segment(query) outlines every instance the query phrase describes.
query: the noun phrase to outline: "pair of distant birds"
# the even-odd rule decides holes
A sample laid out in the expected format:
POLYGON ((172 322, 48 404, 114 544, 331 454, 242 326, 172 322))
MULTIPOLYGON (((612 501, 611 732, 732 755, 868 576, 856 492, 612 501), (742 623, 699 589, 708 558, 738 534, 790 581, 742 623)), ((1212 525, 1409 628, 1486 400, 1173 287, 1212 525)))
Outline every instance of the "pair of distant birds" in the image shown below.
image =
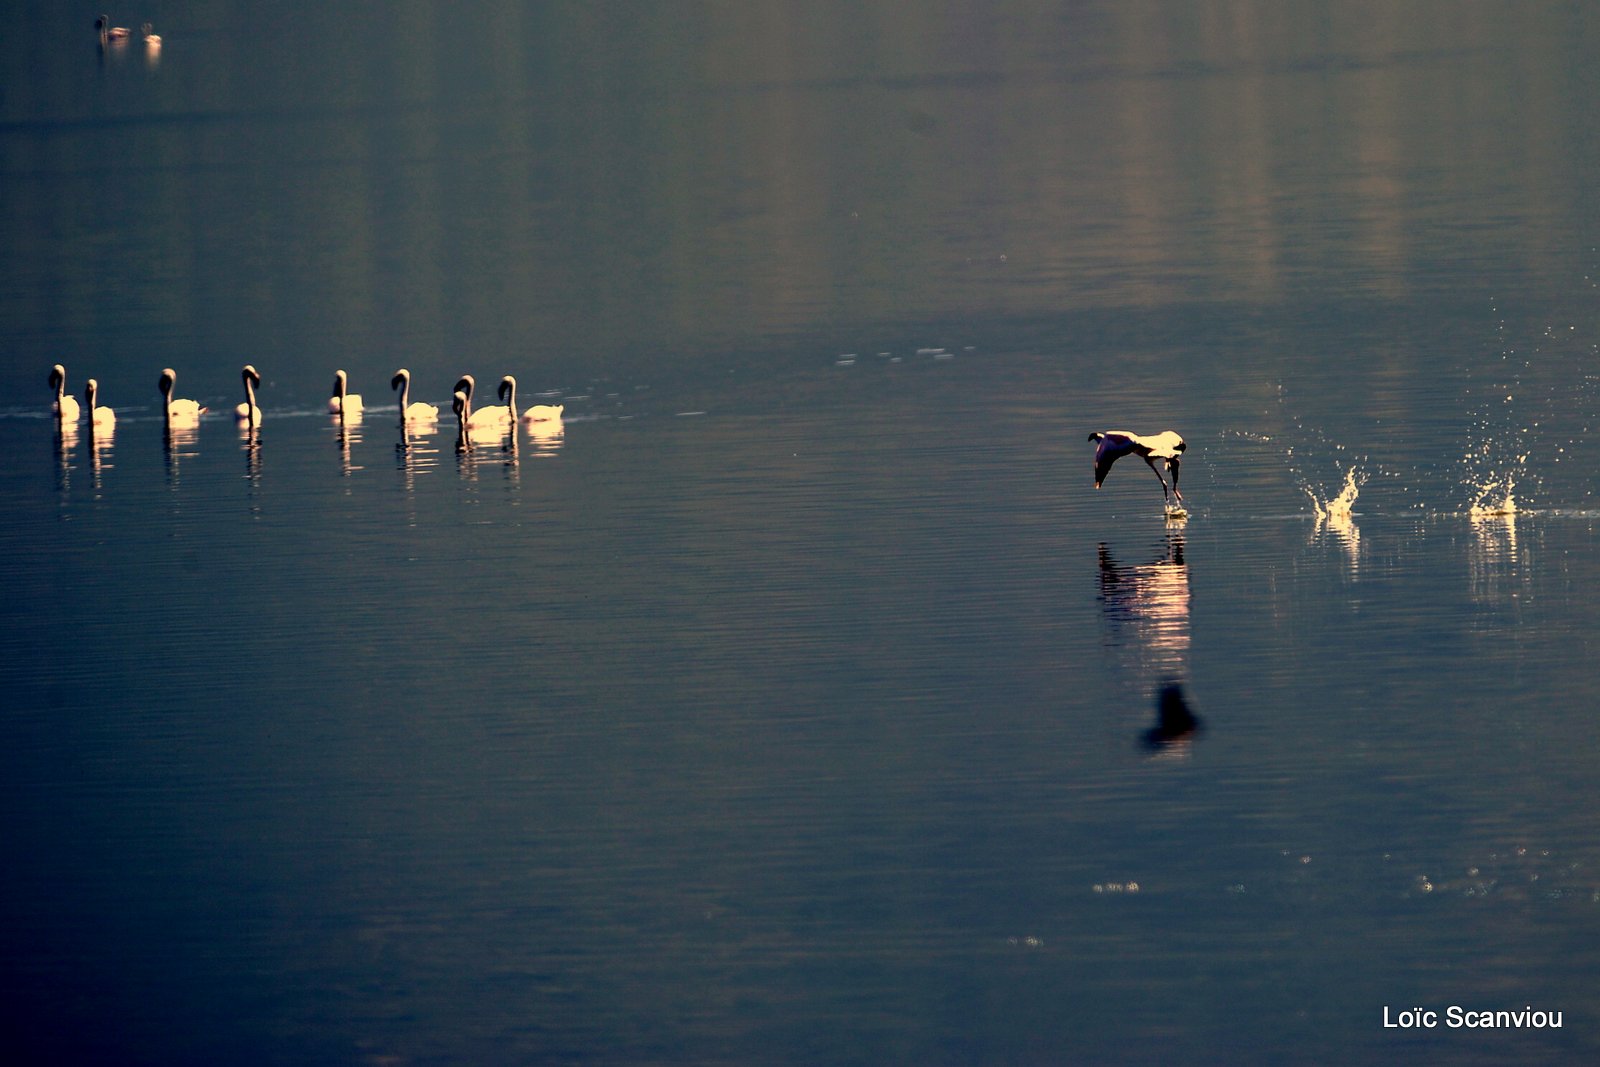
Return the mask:
MULTIPOLYGON (((112 26, 109 16, 102 14, 97 17, 95 25, 99 41, 102 47, 112 44, 125 42, 132 37, 132 32, 126 27, 112 26)), ((162 43, 162 38, 153 32, 152 22, 143 22, 140 35, 148 48, 159 49, 162 43)))

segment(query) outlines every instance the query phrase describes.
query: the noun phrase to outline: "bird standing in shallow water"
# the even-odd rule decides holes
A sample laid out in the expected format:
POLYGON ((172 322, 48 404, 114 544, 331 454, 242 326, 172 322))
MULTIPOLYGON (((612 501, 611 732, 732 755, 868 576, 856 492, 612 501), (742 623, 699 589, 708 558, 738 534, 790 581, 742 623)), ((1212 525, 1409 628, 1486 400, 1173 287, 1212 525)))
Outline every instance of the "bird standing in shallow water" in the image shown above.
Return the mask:
POLYGON ((1165 498, 1169 503, 1175 498, 1178 507, 1183 507, 1182 495, 1178 490, 1179 458, 1187 447, 1182 437, 1173 431, 1168 430, 1148 437, 1121 431, 1093 432, 1088 437, 1088 441, 1099 441, 1095 456, 1095 488, 1100 488, 1114 462, 1125 455, 1137 454, 1147 463, 1161 482, 1165 498), (1162 465, 1171 475, 1171 490, 1162 472, 1162 465))

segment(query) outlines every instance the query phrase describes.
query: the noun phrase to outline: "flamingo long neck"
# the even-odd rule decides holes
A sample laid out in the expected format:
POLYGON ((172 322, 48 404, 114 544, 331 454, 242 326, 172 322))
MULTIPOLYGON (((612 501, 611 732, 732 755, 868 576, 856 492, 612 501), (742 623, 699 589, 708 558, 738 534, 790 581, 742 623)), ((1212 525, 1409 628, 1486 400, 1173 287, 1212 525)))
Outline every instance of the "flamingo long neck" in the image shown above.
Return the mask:
POLYGON ((250 376, 246 374, 244 381, 246 396, 246 405, 247 425, 253 426, 256 418, 256 403, 253 380, 250 376))

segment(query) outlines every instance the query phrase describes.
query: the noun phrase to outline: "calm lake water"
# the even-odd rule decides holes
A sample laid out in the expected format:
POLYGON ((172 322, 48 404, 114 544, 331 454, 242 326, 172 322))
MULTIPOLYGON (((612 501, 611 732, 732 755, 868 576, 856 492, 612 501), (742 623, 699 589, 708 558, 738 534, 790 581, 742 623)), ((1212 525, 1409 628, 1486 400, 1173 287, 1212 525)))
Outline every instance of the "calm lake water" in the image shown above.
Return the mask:
POLYGON ((1600 1052, 1599 505, 1590 448, 1600 399, 1600 18, 1581 4, 1483 4, 425 4, 158 4, 145 11, 165 41, 97 47, 92 12, 29 4, 0 43, 0 953, 8 1063, 546 1064, 1592 1063, 1600 1052), (467 371, 484 399, 511 372, 523 403, 564 403, 561 428, 459 447, 448 397, 467 371), (1165 519, 1155 480, 1131 457, 1095 492, 1089 431, 1182 432, 1187 518, 1165 519), (119 412, 112 435, 57 430, 45 377, 57 361, 119 412), (387 383, 397 366, 445 413, 438 432, 401 434, 387 383), (193 431, 164 434, 155 379, 164 366, 211 411, 193 431), (1561 1027, 1451 1028, 1449 1007, 1560 1014, 1561 1027), (242 363, 262 371, 260 430, 235 426, 242 363), (325 409, 339 367, 369 408, 343 428, 325 409), (1383 1025, 1412 1008, 1439 1012, 1436 1028, 1383 1025))

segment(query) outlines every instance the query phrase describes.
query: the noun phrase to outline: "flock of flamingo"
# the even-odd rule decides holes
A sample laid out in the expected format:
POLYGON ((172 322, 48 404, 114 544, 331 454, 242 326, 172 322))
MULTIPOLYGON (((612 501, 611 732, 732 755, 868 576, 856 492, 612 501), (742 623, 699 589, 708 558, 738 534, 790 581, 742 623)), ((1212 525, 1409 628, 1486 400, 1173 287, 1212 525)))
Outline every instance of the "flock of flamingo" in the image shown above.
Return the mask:
MULTIPOLYGON (((516 378, 510 374, 502 377, 498 387, 499 404, 473 410, 472 401, 476 386, 474 376, 465 374, 455 383, 451 406, 458 425, 458 443, 465 444, 514 431, 520 424, 533 432, 560 429, 565 405, 538 404, 524 408, 518 407, 516 378)), ((85 381, 83 405, 67 391, 65 366, 55 363, 48 374, 48 384, 55 394, 50 409, 62 433, 75 432, 80 422, 87 421, 91 434, 108 434, 115 428, 115 410, 99 404, 97 379, 90 378, 85 381)), ((195 400, 173 396, 178 376, 175 370, 167 368, 162 370, 158 384, 161 395, 164 422, 168 431, 194 429, 208 409, 195 400)), ((437 405, 410 401, 411 371, 401 368, 391 379, 391 389, 398 393, 399 420, 403 427, 429 430, 437 425, 440 415, 437 405)), ((346 424, 361 420, 365 406, 361 394, 349 392, 347 371, 338 369, 327 404, 328 413, 346 424)), ((241 372, 245 399, 234 408, 235 419, 242 427, 255 428, 264 417, 255 395, 263 380, 254 365, 245 365, 241 372)))

